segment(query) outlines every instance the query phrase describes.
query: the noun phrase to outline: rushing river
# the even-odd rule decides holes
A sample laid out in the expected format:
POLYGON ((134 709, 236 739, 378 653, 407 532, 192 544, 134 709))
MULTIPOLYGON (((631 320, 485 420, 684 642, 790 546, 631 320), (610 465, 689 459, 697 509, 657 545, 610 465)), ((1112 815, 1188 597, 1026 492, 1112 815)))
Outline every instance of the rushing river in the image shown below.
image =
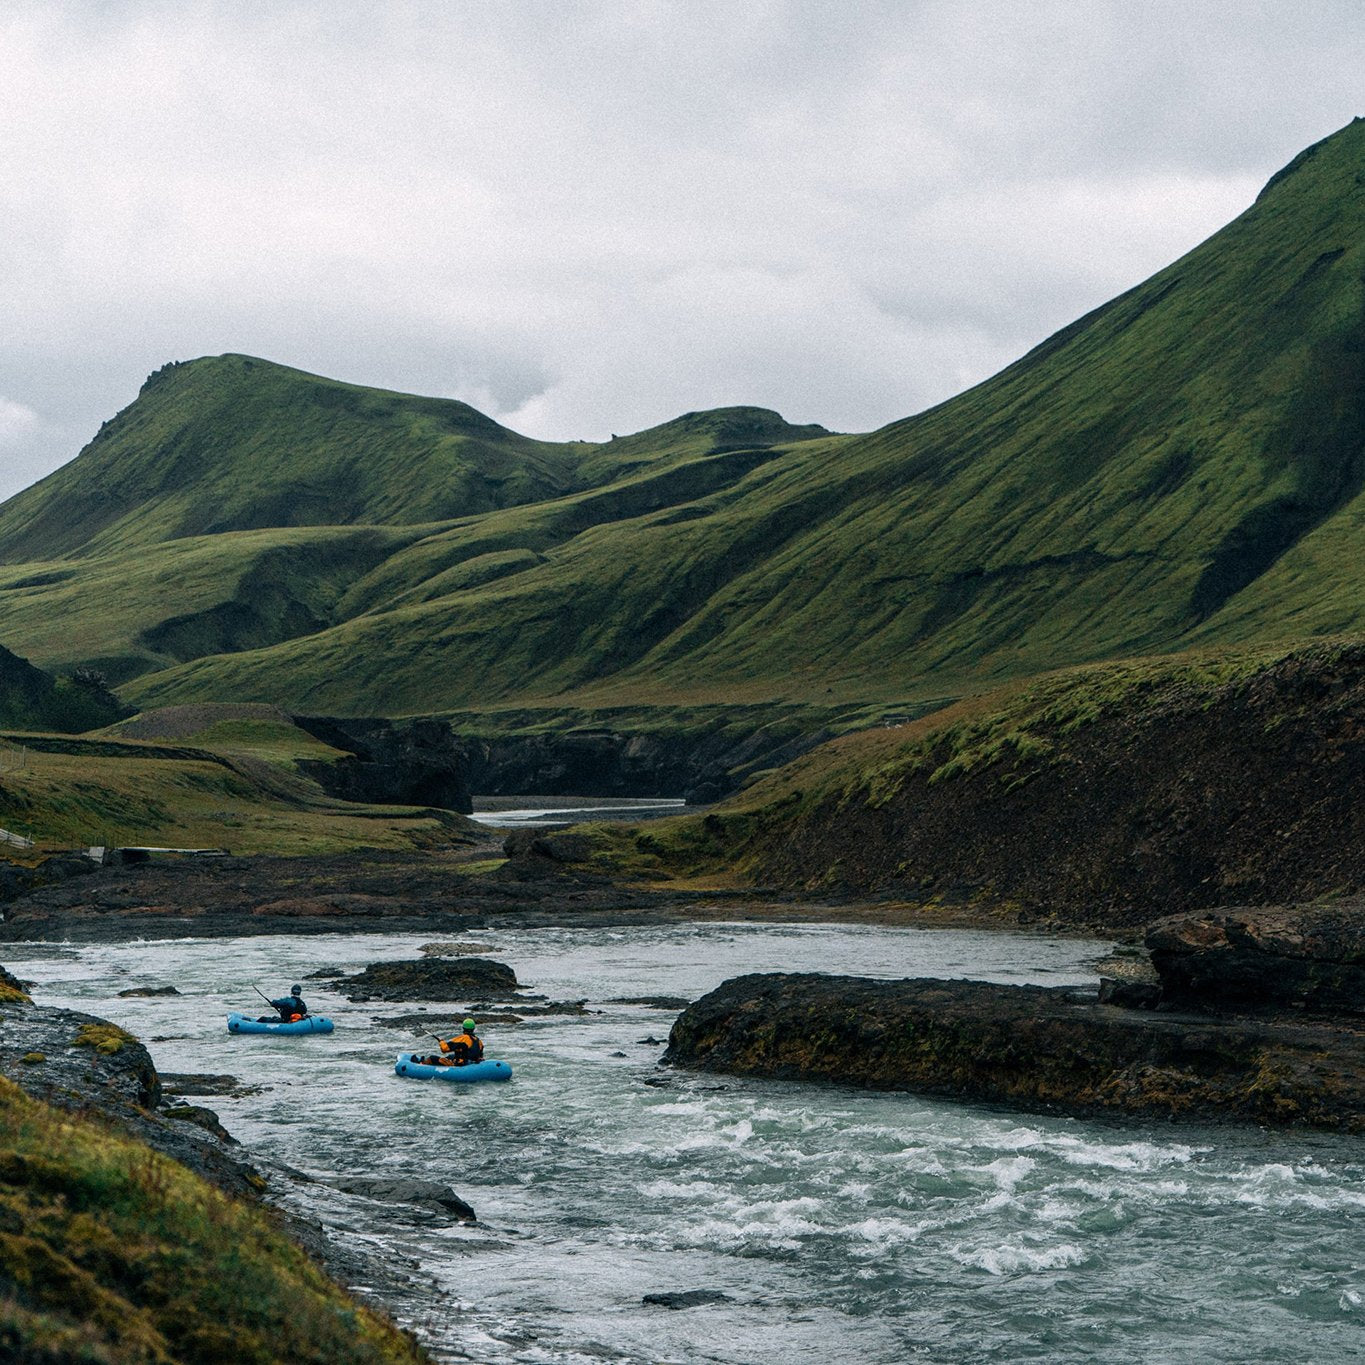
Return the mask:
POLYGON ((164 1071, 227 1072, 269 1088, 246 1098, 205 1100, 242 1141, 317 1176, 419 1174, 447 1180, 478 1209, 479 1227, 422 1226, 404 1213, 310 1184, 293 1195, 340 1239, 411 1262, 443 1295, 426 1300, 417 1286, 401 1315, 449 1358, 494 1362, 980 1362, 1346 1362, 1365 1356, 1365 1155, 1355 1139, 1030 1116, 918 1098, 657 1071, 672 1012, 608 1002, 619 996, 696 995, 745 970, 818 970, 890 977, 921 975, 1063 985, 1091 981, 1103 944, 1031 936, 859 927, 711 925, 473 934, 532 991, 600 1011, 485 1028, 490 1052, 515 1066, 512 1084, 464 1088, 395 1077, 392 1057, 410 1038, 373 1021, 423 1006, 356 1005, 305 979, 310 1006, 337 1019, 336 1034, 292 1039, 228 1036, 222 1018, 231 1007, 253 1012, 252 982, 274 994, 317 968, 415 956, 422 938, 390 935, 135 943, 115 946, 6 945, 4 961, 38 986, 39 1000, 99 1012, 139 1033, 164 1071), (731 1301, 679 1311, 641 1305, 644 1293, 717 1290, 731 1301), (177 984, 182 1000, 118 999, 121 988, 177 984))

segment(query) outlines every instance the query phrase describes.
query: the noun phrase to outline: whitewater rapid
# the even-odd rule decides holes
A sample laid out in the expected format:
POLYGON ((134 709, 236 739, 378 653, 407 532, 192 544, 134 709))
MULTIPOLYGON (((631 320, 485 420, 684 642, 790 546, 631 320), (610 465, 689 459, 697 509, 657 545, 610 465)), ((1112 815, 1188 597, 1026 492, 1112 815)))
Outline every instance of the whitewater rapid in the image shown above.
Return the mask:
POLYGON ((728 977, 752 970, 833 971, 884 977, 933 976, 1058 985, 1091 983, 1107 944, 1035 935, 864 927, 702 924, 602 930, 487 931, 466 935, 515 969, 527 990, 594 1011, 485 1027, 489 1051, 515 1066, 511 1085, 461 1088, 404 1081, 391 1072, 394 1054, 415 1040, 375 1021, 436 1006, 352 1004, 307 973, 417 955, 423 936, 378 935, 79 945, 7 945, 4 959, 46 1002, 87 1009, 133 1029, 165 1072, 226 1072, 266 1088, 238 1098, 205 1100, 248 1147, 317 1176, 414 1174, 448 1181, 480 1213, 477 1227, 444 1226, 315 1184, 284 1188, 285 1198, 323 1221, 336 1240, 382 1254, 413 1277, 396 1310, 449 1359, 533 1363, 1008 1361, 1354 1361, 1365 1343, 1365 1162, 1357 1139, 1039 1116, 920 1098, 662 1071, 656 1066, 674 1011, 609 1002, 649 994, 694 998, 728 977), (336 1018, 336 1034, 296 1039, 228 1036, 225 1013, 251 1007, 253 982, 272 994, 302 980, 311 1006, 336 1018), (642 1304, 650 1292, 713 1290, 728 1300, 679 1312, 642 1304), (171 984, 182 999, 121 999, 118 990, 171 984))

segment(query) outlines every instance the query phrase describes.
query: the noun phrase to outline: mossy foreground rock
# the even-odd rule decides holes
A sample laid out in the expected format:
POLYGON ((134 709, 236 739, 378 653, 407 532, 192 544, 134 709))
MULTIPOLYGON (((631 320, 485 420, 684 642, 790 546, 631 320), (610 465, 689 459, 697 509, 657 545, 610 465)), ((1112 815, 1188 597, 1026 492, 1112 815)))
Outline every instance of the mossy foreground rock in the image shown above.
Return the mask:
POLYGON ((420 1363, 428 1358, 408 1336, 343 1293, 264 1210, 233 1199, 169 1159, 101 1124, 51 1108, 0 1076, 0 1358, 8 1362, 101 1362, 107 1365, 207 1362, 273 1365, 282 1360, 329 1365, 339 1362, 420 1363))
POLYGON ((1084 1113, 1119 1111, 1155 1116, 1202 1118, 1232 1117, 1279 1125, 1300 1124, 1365 1132, 1365 1037, 1347 1022, 1220 1018, 1130 1011, 1099 1004, 1095 996, 1075 990, 922 979, 890 981, 808 974, 766 974, 735 978, 688 1007, 674 1024, 663 1062, 717 1072, 915 1092, 1084 1113))
POLYGON ((1168 917, 1151 926, 1145 937, 1167 1001, 1213 1008, 1293 1005, 1310 1009, 1365 1014, 1365 903, 1336 906, 1246 907, 1168 917))
POLYGON ((340 983, 352 1000, 375 1000, 396 1001, 423 1000, 444 1001, 501 998, 513 994, 519 987, 511 967, 488 959, 469 957, 454 959, 427 957, 421 959, 373 964, 340 983))

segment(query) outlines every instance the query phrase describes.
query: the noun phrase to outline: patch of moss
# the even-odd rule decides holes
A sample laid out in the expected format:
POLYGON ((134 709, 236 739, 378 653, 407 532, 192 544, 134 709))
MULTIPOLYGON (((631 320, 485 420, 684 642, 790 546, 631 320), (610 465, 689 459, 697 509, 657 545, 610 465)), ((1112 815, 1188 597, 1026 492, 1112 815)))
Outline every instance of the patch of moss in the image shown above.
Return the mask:
POLYGON ((32 1051, 23 1055, 20 1059, 22 1063, 31 1065, 43 1063, 47 1060, 46 1055, 40 1051, 32 1051))
POLYGON ((86 1024, 81 1027, 72 1045, 93 1047, 99 1054, 108 1055, 118 1054, 125 1045, 138 1041, 134 1035, 113 1024, 103 1022, 86 1024))

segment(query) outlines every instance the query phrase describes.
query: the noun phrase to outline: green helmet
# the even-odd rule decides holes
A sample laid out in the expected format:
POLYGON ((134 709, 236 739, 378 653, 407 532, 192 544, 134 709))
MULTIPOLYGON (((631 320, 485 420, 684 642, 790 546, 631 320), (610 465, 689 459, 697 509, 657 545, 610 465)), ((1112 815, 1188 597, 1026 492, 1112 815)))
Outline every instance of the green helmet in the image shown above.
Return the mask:
POLYGON ((466 1018, 463 1022, 462 1027, 466 1030, 473 1030, 476 1026, 476 1022, 471 1018, 466 1018))

